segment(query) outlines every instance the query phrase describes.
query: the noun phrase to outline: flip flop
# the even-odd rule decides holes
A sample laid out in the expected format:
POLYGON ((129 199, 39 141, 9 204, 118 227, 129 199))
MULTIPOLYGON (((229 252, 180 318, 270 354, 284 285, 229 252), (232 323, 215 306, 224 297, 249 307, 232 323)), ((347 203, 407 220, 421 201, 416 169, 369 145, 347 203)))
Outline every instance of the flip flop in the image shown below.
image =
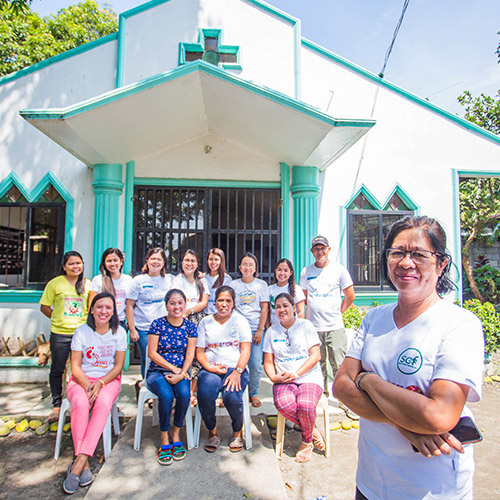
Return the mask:
POLYGON ((318 430, 318 435, 315 436, 313 433, 313 444, 318 450, 323 451, 325 450, 325 442, 318 430))
POLYGON ((238 436, 239 437, 232 437, 229 444, 229 448, 231 452, 238 452, 242 450, 244 446, 244 443, 242 438, 238 436))
POLYGON ((303 449, 297 452, 295 458, 295 462, 300 463, 305 463, 309 461, 311 457, 314 446, 313 443, 308 443, 306 447, 303 449))
POLYGON ((190 403, 192 407, 196 407, 197 405, 197 398, 194 394, 190 396, 190 403))
POLYGON ((212 453, 216 452, 221 442, 221 437, 217 435, 213 435, 215 436, 210 437, 207 442, 204 448, 206 452, 212 453))
POLYGON ((172 445, 173 453, 172 453, 174 462, 175 461, 179 461, 184 459, 186 455, 186 451, 184 447, 182 442, 173 442, 172 445))
POLYGON ((159 448, 158 452, 158 456, 157 460, 160 465, 169 465, 171 464, 173 460, 172 449, 172 445, 168 444, 170 445, 163 445, 159 448))
POLYGON ((258 408, 262 406, 262 403, 257 396, 250 396, 250 399, 249 397, 252 406, 256 408, 258 408))
POLYGON ((48 417, 48 423, 51 423, 58 422, 60 414, 60 407, 54 407, 50 413, 48 417))

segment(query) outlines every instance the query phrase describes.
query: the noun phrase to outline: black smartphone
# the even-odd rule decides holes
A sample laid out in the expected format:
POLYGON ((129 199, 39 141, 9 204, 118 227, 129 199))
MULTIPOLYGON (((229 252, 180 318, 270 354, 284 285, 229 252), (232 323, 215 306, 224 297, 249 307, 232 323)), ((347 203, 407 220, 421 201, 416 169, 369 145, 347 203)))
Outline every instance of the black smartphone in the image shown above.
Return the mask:
POLYGON ((468 444, 473 443, 480 442, 483 438, 479 430, 470 416, 465 416, 460 418, 457 424, 450 432, 453 436, 457 438, 462 444, 468 444))
MULTIPOLYGON (((459 421, 455 427, 448 432, 458 439, 462 444, 468 444, 480 442, 483 438, 479 430, 470 416, 466 416, 459 418, 459 421)), ((419 452, 417 448, 412 444, 412 448, 414 452, 419 452)))

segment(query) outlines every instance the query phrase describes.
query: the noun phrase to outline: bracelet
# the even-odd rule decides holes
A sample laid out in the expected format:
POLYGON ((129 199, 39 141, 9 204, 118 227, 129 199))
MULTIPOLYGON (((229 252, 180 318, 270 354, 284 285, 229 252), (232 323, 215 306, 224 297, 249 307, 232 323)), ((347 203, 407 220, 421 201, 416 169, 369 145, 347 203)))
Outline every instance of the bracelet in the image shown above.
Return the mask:
POLYGON ((180 374, 183 376, 183 379, 186 379, 186 373, 182 371, 181 372, 180 374))
POLYGON ((98 379, 98 380, 102 385, 103 388, 105 386, 105 382, 101 379, 98 379))
POLYGON ((374 374, 376 372, 368 371, 364 371, 366 372, 362 372, 356 377, 355 384, 358 390, 363 391, 364 391, 360 385, 361 381, 366 375, 370 374, 374 374))

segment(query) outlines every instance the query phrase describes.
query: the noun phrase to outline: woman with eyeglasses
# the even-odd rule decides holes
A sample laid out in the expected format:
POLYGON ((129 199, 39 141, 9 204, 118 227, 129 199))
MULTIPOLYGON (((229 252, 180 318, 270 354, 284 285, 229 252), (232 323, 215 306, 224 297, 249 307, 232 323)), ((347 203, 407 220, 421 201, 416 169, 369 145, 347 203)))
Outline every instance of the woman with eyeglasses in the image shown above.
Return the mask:
POLYGON ((446 249, 446 235, 441 225, 433 218, 408 216, 393 224, 387 237, 381 260, 383 276, 398 293, 397 302, 374 308, 366 315, 340 368, 334 383, 334 395, 360 416, 356 499, 414 498, 419 499, 457 499, 472 498, 474 465, 472 444, 464 445, 450 433, 463 415, 471 416, 471 412, 465 405, 467 401, 476 402, 481 398, 484 343, 481 324, 476 316, 440 297, 455 288, 449 277, 451 258, 446 249))
POLYGON ((317 333, 312 323, 308 320, 296 317, 294 299, 287 293, 280 293, 275 299, 275 312, 279 322, 270 327, 266 334, 264 342, 264 368, 273 385, 274 402, 277 409, 284 417, 301 427, 301 444, 296 454, 295 461, 301 463, 309 462, 314 446, 323 451, 325 445, 324 441, 319 431, 315 428, 316 414, 316 408, 323 391, 323 377, 319 363, 320 359, 320 341, 317 333))

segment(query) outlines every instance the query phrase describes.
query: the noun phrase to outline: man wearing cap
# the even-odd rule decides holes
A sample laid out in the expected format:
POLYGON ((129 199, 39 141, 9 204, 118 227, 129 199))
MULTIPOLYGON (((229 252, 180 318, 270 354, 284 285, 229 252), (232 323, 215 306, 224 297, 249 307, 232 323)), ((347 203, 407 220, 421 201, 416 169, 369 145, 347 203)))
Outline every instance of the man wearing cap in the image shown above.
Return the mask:
POLYGON ((315 263, 307 266, 302 271, 300 277, 300 285, 303 289, 306 297, 307 311, 307 318, 311 321, 318 332, 321 342, 320 348, 321 352, 321 367, 324 379, 324 393, 327 397, 329 393, 327 375, 327 359, 330 363, 334 377, 345 356, 347 348, 347 338, 342 315, 351 305, 355 298, 355 294, 352 279, 347 269, 338 263, 330 262, 328 257, 331 249, 328 240, 324 236, 318 235, 312 240, 311 251, 315 259, 315 263), (345 296, 342 300, 341 293, 345 296))

